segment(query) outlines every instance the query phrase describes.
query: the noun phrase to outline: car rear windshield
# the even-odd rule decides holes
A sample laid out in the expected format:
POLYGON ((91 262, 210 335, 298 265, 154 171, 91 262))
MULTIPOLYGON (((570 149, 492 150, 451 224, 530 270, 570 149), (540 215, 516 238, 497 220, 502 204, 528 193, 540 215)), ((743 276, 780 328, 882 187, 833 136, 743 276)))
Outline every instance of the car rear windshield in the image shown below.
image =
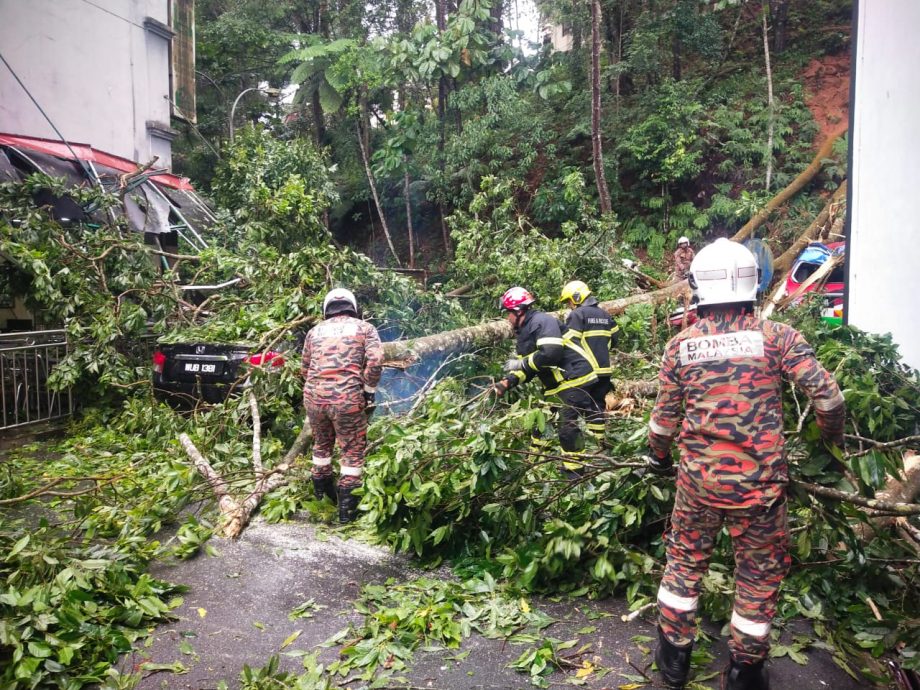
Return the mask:
MULTIPOLYGON (((792 278, 794 282, 800 284, 804 282, 816 271, 820 268, 821 264, 807 263, 803 262, 796 268, 792 278)), ((842 264, 837 266, 832 270, 827 282, 834 283, 841 283, 845 282, 845 268, 842 264)))

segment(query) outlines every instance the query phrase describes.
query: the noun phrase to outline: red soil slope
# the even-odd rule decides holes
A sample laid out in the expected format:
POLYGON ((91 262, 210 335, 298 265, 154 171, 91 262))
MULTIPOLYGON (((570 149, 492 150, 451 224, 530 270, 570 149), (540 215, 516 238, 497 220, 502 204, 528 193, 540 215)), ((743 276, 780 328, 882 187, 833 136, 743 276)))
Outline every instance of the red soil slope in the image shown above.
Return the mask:
POLYGON ((802 74, 806 90, 806 103, 820 128, 815 140, 815 148, 819 147, 829 136, 847 127, 849 115, 850 63, 849 55, 832 55, 812 60, 802 74))

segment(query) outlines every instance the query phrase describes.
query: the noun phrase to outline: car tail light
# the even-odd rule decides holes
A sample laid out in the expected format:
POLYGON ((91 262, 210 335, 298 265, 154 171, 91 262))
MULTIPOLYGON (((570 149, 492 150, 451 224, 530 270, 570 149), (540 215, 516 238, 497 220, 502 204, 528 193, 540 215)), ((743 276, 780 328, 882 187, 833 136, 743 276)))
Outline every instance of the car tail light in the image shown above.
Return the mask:
POLYGON ((281 353, 273 351, 269 351, 264 353, 257 353, 248 357, 248 363, 253 366, 260 366, 264 363, 271 363, 271 367, 278 367, 283 365, 285 360, 281 353))
POLYGON ((161 351, 158 350, 153 353, 152 359, 154 372, 162 374, 166 360, 166 355, 161 351))

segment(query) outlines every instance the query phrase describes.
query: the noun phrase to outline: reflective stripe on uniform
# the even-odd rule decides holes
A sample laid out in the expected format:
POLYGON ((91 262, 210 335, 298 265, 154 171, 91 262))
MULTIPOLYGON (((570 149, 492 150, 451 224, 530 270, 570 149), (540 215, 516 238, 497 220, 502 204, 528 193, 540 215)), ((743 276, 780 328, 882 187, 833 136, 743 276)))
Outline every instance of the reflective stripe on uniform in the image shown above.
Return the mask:
POLYGON ((578 387, 597 380, 597 376, 593 371, 583 376, 569 380, 562 381, 560 385, 550 390, 545 391, 545 395, 550 395, 576 387, 578 387))
POLYGON ((523 366, 532 370, 536 371, 537 369, 535 365, 534 360, 536 353, 537 352, 533 352, 523 358, 523 366))
POLYGON ((565 341, 564 346, 574 351, 581 356, 590 362, 593 360, 593 355, 588 355, 582 347, 576 344, 572 341, 565 341))
MULTIPOLYGON (((592 351, 588 347, 584 346, 584 340, 582 337, 582 346, 580 346, 573 341, 575 340, 566 340, 564 345, 575 352, 589 363, 592 369, 592 373, 596 374, 599 365, 592 351)), ((564 390, 564 388, 560 388, 559 390, 564 390)))
POLYGON ((664 587, 664 585, 660 585, 657 596, 659 604, 678 611, 695 611, 698 605, 699 597, 680 597, 664 587))
POLYGON ((341 476, 347 476, 358 477, 362 475, 363 471, 363 467, 341 466, 341 476))
POLYGON ((592 350, 588 347, 584 347, 582 350, 584 356, 588 361, 592 368, 595 373, 598 373, 600 368, 597 360, 592 350))
POLYGON ((738 631, 746 635, 759 638, 765 637, 769 634, 771 627, 770 622, 757 622, 742 616, 737 611, 733 611, 731 622, 731 626, 738 631))
POLYGON ((537 339, 536 344, 538 348, 544 345, 564 345, 562 337, 543 337, 537 339))
POLYGON ((659 424, 652 418, 649 422, 649 427, 652 432, 660 436, 673 437, 676 433, 676 429, 672 428, 668 428, 663 426, 659 424))
POLYGON ((332 461, 330 457, 324 457, 312 456, 312 464, 315 466, 326 466, 330 465, 332 461))
POLYGON ((587 429, 590 431, 603 433, 606 429, 606 423, 587 423, 587 429))
POLYGON ((600 337, 609 338, 613 331, 609 330, 597 330, 585 331, 583 334, 583 338, 600 337))
POLYGON ((563 467, 568 470, 577 471, 583 469, 583 463, 574 461, 582 457, 582 451, 567 451, 563 450, 561 453, 564 459, 562 463, 563 467))
POLYGON ((519 383, 523 383, 526 378, 526 373, 520 370, 517 370, 510 373, 517 378, 519 383))

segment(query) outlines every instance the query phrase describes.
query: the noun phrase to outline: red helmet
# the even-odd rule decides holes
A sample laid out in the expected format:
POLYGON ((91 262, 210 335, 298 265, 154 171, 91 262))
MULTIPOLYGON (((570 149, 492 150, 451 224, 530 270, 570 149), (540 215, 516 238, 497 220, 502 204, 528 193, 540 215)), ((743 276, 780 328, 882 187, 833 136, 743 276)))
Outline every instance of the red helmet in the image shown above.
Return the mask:
POLYGON ((504 310, 517 311, 534 303, 535 299, 531 293, 524 288, 515 286, 509 289, 502 295, 499 301, 500 308, 504 310))

